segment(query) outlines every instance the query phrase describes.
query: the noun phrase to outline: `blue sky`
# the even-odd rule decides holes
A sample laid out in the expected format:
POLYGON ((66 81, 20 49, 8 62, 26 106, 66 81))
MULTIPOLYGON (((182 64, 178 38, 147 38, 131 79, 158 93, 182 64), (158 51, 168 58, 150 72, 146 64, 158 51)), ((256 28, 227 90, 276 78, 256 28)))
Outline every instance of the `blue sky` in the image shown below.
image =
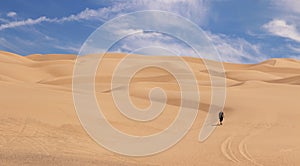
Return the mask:
MULTIPOLYGON (((191 0, 187 1, 181 0, 130 0, 126 1, 118 0, 62 0, 58 1, 48 0, 39 1, 35 0, 22 1, 20 0, 0 1, 0 50, 3 50, 25 55, 37 53, 68 53, 77 54, 81 46, 91 33, 108 20, 127 13, 143 10, 161 10, 175 13, 187 18, 202 28, 211 39, 220 54, 222 61, 238 63, 256 63, 271 58, 295 58, 300 59, 300 0, 294 0, 191 0)), ((134 42, 137 38, 127 38, 122 44, 118 50, 129 50, 138 47, 141 42, 134 42), (123 45, 126 40, 127 45, 123 45)), ((159 38, 154 38, 157 33, 147 38, 142 38, 150 43, 154 41, 158 42, 159 38)), ((159 44, 167 47, 170 41, 162 39, 159 44)), ((182 46, 171 43, 173 47, 181 48, 182 46)))

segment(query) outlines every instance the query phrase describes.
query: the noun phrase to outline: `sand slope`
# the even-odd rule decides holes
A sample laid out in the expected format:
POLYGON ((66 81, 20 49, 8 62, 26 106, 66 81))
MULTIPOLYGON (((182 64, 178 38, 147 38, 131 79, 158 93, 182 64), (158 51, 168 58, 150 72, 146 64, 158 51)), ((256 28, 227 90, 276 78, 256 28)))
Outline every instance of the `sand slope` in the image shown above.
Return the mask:
MULTIPOLYGON (((185 58, 197 78, 201 97, 198 116, 190 131, 181 141, 169 150, 152 156, 135 158, 118 155, 107 150, 98 145, 89 137, 81 126, 74 109, 72 94, 72 76, 76 55, 32 55, 25 57, 10 53, 0 51, 0 165, 222 165, 300 165, 300 132, 300 101, 300 61, 289 59, 272 59, 258 64, 248 65, 224 63, 227 77, 227 98, 225 108, 225 120, 223 126, 218 126, 212 135, 203 143, 198 142, 198 135, 209 107, 211 92, 209 76, 201 60, 192 58, 185 58)), ((122 87, 115 89, 109 88, 113 70, 123 56, 122 54, 115 54, 107 57, 100 63, 101 69, 97 72, 96 83, 97 98, 105 115, 113 126, 126 133, 137 135, 144 135, 153 134, 163 130, 173 121, 177 114, 180 103, 180 92, 176 80, 166 71, 155 68, 148 68, 137 73, 131 83, 129 92, 136 107, 145 108, 150 104, 148 97, 149 90, 154 87, 160 87, 164 89, 168 97, 167 104, 164 112, 154 121, 139 123, 128 119, 118 112, 112 100, 112 91, 125 91, 122 87)), ((160 61, 166 65, 173 65, 174 58, 170 57, 159 57, 139 56, 135 55, 135 62, 131 66, 150 59, 160 61)))

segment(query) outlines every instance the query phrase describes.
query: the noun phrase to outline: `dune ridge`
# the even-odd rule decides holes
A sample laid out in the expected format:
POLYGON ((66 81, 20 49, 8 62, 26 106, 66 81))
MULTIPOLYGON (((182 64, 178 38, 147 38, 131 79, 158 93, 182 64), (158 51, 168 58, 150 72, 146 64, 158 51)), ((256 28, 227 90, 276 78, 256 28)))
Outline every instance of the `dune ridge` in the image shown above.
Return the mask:
MULTIPOLYGON (((200 97, 200 102, 198 115, 191 129, 183 139, 173 147, 159 154, 146 157, 127 157, 113 153, 98 145, 90 138, 82 127, 77 117, 72 98, 72 77, 76 56, 72 55, 55 54, 22 56, 0 50, 0 165, 125 165, 300 165, 300 145, 299 141, 300 117, 300 61, 291 59, 272 59, 256 64, 237 64, 223 63, 225 70, 227 86, 226 91, 225 118, 223 126, 218 126, 212 135, 203 143, 198 142, 198 136, 211 102, 211 85, 209 75, 205 66, 201 59, 186 57, 182 57, 190 66, 198 82, 200 97)), ((110 84, 114 69, 124 54, 110 53, 104 57, 96 74, 96 96, 106 117, 113 126, 124 132, 135 135, 145 135, 152 134, 162 131, 176 118, 180 105, 180 89, 175 78, 167 72, 160 69, 150 68, 139 71, 131 81, 129 92, 133 103, 140 108, 147 108, 150 103, 148 94, 152 87, 162 87, 168 97, 164 112, 156 119, 150 122, 140 123, 125 118, 117 109, 112 98, 112 91, 127 91, 123 86, 112 90, 110 84)), ((175 64, 176 59, 171 57, 157 56, 152 57, 139 55, 131 55, 135 59, 128 67, 132 67, 142 61, 155 60, 167 66, 175 64)), ((189 86, 187 80, 184 86, 189 86)), ((161 102, 158 97, 155 102, 161 102)))

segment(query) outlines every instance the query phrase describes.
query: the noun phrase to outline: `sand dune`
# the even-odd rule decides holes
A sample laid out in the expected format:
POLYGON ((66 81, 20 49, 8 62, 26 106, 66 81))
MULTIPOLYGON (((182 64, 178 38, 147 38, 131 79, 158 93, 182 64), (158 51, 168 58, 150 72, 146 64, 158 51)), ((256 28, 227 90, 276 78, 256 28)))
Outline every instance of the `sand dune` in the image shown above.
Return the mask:
POLYGON ((269 82, 278 83, 293 84, 300 85, 300 75, 296 75, 296 76, 289 77, 281 79, 273 80, 269 82))
MULTIPOLYGON (((93 141, 81 126, 74 109, 72 93, 72 77, 76 56, 55 54, 41 55, 37 54, 24 57, 11 53, 0 51, 0 165, 300 165, 300 135, 299 131, 300 127, 300 61, 289 59, 273 59, 257 64, 236 64, 224 63, 227 85, 226 89, 227 93, 225 108, 225 120, 223 126, 218 126, 209 139, 202 143, 198 142, 198 136, 209 108, 211 97, 211 85, 209 75, 202 60, 193 58, 185 57, 198 82, 201 101, 200 102, 198 115, 191 129, 181 141, 171 148, 158 154, 146 157, 129 157, 110 152, 93 141)), ((133 103, 140 108, 146 108, 150 105, 149 96, 150 88, 159 87, 163 88, 168 98, 165 109, 159 117, 152 121, 141 123, 130 120, 122 115, 117 109, 112 98, 112 92, 117 91, 126 92, 126 88, 121 86, 114 89, 110 86, 113 71, 124 55, 120 54, 108 54, 102 61, 96 75, 95 83, 96 97, 104 114, 113 126, 126 133, 136 135, 147 135, 159 132, 169 126, 176 117, 180 106, 180 89, 175 78, 169 72, 156 68, 149 68, 139 71, 131 81, 129 92, 133 103)), ((156 61, 167 66, 176 66, 176 59, 171 57, 131 55, 134 59, 128 66, 128 70, 143 61, 156 61)), ((161 102, 160 97, 154 97, 155 102, 161 102)), ((189 80, 185 80, 184 86, 189 86, 189 80)), ((184 79, 185 73, 176 73, 182 75, 184 79)))

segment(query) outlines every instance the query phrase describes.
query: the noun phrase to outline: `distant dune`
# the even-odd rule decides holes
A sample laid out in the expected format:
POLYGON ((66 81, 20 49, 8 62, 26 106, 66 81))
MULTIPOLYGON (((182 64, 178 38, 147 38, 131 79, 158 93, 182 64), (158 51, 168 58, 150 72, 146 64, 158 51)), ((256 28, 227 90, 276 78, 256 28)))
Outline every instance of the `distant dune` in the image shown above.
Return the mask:
MULTIPOLYGON (((1 51, 0 52, 0 165, 250 165, 300 165, 300 101, 300 61, 289 59, 273 59, 257 64, 236 64, 224 63, 227 85, 227 97, 224 111, 225 115, 224 126, 218 126, 211 136, 203 143, 198 142, 198 135, 209 108, 211 92, 209 75, 201 59, 186 57, 185 58, 197 78, 201 97, 198 115, 191 129, 180 142, 168 150, 158 154, 146 157, 127 157, 113 153, 100 146, 91 139, 82 127, 77 117, 73 103, 72 90, 72 77, 76 56, 54 54, 21 56, 1 51)), ((174 77, 162 69, 150 68, 138 72, 132 80, 130 87, 130 93, 133 102, 137 107, 146 108, 150 104, 148 96, 149 90, 154 87, 160 87, 164 89, 168 97, 167 104, 163 113, 156 119, 150 122, 140 123, 125 118, 116 108, 112 99, 112 90, 125 91, 125 89, 111 89, 110 84, 114 68, 124 55, 120 54, 111 54, 111 56, 106 56, 101 63, 101 70, 98 70, 96 77, 96 95, 105 115, 113 126, 124 132, 135 135, 144 135, 153 134, 163 130, 176 118, 180 104, 180 89, 174 77)), ((133 55, 136 60, 129 67, 150 59, 160 61, 168 65, 172 65, 172 57, 157 56, 153 57, 137 55, 133 55)))

